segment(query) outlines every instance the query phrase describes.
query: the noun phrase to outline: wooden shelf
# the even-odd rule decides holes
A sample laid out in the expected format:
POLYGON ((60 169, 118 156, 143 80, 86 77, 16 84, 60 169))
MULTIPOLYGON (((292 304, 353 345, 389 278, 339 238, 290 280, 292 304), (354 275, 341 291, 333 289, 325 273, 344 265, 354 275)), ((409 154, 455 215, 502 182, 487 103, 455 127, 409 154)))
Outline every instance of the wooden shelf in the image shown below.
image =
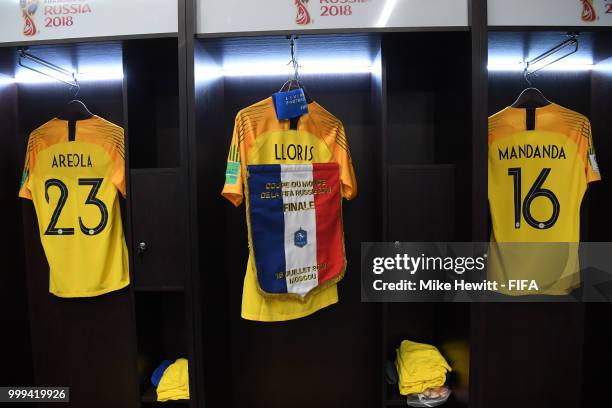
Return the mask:
POLYGON ((149 387, 141 397, 141 402, 146 403, 152 403, 157 401, 157 397, 155 388, 151 387, 149 387))

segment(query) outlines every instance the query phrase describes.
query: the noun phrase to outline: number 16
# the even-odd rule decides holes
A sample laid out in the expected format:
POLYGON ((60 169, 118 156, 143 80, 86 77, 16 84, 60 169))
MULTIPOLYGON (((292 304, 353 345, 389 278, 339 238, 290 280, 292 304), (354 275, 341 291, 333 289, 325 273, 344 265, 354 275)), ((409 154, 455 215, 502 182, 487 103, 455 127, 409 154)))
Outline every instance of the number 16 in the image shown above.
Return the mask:
POLYGON ((508 175, 513 177, 514 181, 514 187, 515 229, 521 228, 521 211, 526 222, 535 229, 547 229, 552 227, 558 219, 560 211, 560 202, 552 191, 541 187, 550 173, 551 168, 543 168, 521 205, 522 198, 521 177, 522 168, 508 168, 508 175), (534 218, 531 213, 531 204, 536 197, 544 197, 550 200, 553 207, 553 212, 550 218, 544 221, 539 221, 534 218))

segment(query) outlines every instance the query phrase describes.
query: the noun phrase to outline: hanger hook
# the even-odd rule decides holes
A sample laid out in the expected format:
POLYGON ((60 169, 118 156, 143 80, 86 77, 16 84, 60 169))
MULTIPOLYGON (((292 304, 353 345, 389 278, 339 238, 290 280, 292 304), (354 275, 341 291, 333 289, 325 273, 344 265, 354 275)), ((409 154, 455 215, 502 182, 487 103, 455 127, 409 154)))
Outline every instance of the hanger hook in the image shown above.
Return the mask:
POLYGON ((528 63, 524 70, 524 78, 526 82, 527 82, 530 87, 532 86, 532 83, 529 78, 531 74, 531 73, 528 72, 528 63))
POLYGON ((297 41, 295 41, 299 38, 295 35, 291 35, 290 40, 290 47, 291 59, 288 64, 288 65, 292 65, 293 69, 293 76, 292 80, 298 82, 299 82, 299 64, 296 57, 297 53, 297 41))
POLYGON ((75 90, 73 95, 73 99, 75 99, 78 95, 80 91, 80 85, 78 81, 77 75, 74 71, 72 74, 73 82, 72 88, 76 89, 75 90))
POLYGON ((73 99, 76 99, 80 91, 80 86, 77 82, 73 87, 75 88, 75 93, 74 91, 73 99))
POLYGON ((288 85, 288 90, 290 90, 294 84, 298 87, 302 87, 299 80, 299 70, 300 66, 297 57, 297 43, 298 35, 287 35, 286 39, 290 40, 290 50, 291 58, 287 65, 292 66, 293 70, 293 76, 289 75, 289 77, 283 85, 280 90, 281 91, 288 85))

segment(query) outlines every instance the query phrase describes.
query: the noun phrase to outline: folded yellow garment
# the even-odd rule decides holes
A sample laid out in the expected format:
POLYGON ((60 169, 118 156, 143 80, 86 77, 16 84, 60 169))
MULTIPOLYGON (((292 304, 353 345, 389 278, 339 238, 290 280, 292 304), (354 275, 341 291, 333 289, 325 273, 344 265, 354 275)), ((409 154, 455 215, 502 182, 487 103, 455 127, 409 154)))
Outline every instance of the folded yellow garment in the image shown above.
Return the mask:
POLYGON ((401 395, 421 393, 430 388, 440 387, 446 383, 446 373, 452 370, 444 358, 435 346, 404 340, 397 351, 397 357, 395 363, 398 372, 399 380, 398 384, 401 395))
POLYGON ((160 380, 157 389, 157 401, 163 401, 183 399, 189 399, 189 388, 188 365, 188 360, 183 358, 179 358, 172 364, 167 367, 160 380))

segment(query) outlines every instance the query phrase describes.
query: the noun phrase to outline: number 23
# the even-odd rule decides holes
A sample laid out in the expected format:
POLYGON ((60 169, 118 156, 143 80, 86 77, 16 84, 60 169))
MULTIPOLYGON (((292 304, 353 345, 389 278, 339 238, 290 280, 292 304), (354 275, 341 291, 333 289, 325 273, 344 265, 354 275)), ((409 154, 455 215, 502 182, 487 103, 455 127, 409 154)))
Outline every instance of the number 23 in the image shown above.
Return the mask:
MULTIPOLYGON (((103 182, 103 178, 83 178, 78 180, 79 186, 90 186, 91 189, 85 203, 87 205, 95 205, 100 211, 101 215, 101 219, 98 225, 90 228, 84 225, 81 217, 79 217, 79 223, 81 231, 86 235, 96 235, 103 231, 108 221, 108 213, 106 205, 100 200, 96 196, 103 182)), ((57 223, 68 198, 68 188, 61 180, 55 179, 50 179, 45 182, 45 199, 49 204, 49 188, 54 187, 60 189, 60 196, 57 204, 44 235, 74 235, 74 228, 63 228, 57 227, 57 223)))

